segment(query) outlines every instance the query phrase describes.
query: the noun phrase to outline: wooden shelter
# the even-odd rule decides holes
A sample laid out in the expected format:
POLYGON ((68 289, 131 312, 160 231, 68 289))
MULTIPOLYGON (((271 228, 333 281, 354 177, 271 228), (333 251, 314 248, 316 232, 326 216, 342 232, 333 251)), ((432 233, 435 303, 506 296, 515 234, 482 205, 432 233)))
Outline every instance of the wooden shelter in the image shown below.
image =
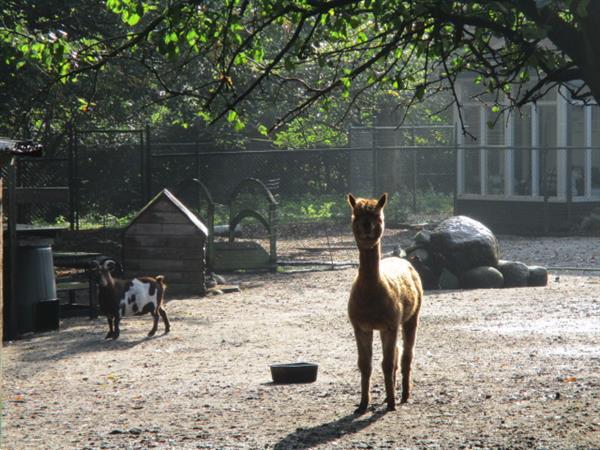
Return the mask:
POLYGON ((127 277, 164 275, 168 294, 183 294, 204 295, 206 290, 205 279, 206 257, 206 246, 208 235, 208 228, 168 190, 164 189, 149 202, 132 220, 123 233, 122 260, 127 277))
POLYGON ((2 339, 12 339, 18 336, 16 278, 17 244, 16 217, 16 201, 15 203, 16 181, 15 156, 41 156, 42 150, 41 145, 30 141, 16 140, 0 137, 0 169, 6 168, 6 180, 8 196, 6 228, 3 213, 3 193, 2 178, 0 178, 0 221, 3 225, 3 233, 0 233, 0 306, 3 312, 0 316, 2 333, 2 339), (8 284, 5 289, 4 283, 8 284), (3 296, 6 291, 7 297, 3 296), (8 239, 6 244, 4 238, 8 239))

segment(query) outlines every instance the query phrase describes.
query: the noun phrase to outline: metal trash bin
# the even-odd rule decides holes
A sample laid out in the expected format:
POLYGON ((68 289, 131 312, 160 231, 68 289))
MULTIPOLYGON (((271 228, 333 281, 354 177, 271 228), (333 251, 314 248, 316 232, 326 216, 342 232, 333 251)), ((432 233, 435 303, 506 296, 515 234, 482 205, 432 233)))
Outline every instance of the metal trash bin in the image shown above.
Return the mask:
POLYGON ((48 239, 28 239, 19 242, 17 253, 17 265, 19 269, 16 275, 17 305, 18 333, 22 334, 35 331, 57 330, 59 326, 59 303, 57 297, 51 243, 48 239))

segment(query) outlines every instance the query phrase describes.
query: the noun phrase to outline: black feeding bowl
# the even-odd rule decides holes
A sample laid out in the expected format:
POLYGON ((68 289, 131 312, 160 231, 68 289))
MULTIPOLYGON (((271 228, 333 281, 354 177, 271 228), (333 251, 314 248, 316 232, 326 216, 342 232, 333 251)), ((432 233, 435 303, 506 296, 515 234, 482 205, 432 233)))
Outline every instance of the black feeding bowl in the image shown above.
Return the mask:
POLYGON ((317 364, 301 362, 296 363, 276 364, 270 366, 273 382, 278 383, 310 383, 316 381, 318 368, 317 364))

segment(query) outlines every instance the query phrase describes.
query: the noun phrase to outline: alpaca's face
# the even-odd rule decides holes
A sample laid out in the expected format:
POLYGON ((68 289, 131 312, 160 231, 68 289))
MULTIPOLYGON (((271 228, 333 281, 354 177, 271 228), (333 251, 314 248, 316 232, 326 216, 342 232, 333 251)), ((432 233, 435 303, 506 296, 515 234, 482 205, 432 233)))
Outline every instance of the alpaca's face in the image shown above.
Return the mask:
POLYGON ((379 243, 384 230, 384 217, 383 210, 387 197, 385 194, 379 200, 373 199, 362 199, 364 198, 355 199, 350 193, 348 200, 352 208, 352 229, 359 249, 368 249, 372 248, 379 243))

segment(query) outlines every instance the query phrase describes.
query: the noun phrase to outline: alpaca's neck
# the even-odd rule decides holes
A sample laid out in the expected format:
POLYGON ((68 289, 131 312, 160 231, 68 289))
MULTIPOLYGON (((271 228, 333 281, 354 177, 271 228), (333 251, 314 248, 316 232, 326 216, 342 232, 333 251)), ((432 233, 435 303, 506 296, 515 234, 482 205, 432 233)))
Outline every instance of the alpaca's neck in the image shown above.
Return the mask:
POLYGON ((379 242, 372 248, 367 250, 359 249, 360 254, 359 263, 359 277, 363 279, 379 279, 379 266, 381 255, 381 246, 379 242))

